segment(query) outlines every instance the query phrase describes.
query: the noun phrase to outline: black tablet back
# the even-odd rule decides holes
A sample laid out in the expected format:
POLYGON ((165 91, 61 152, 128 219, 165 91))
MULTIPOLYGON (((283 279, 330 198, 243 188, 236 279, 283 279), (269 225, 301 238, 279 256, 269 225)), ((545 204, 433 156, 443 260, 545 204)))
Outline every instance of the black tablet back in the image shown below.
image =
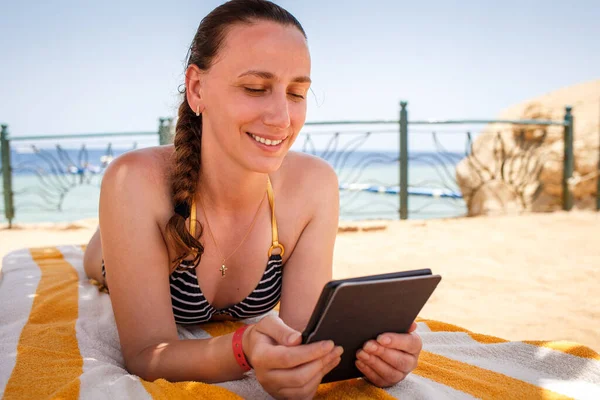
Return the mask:
POLYGON ((313 329, 305 331, 305 344, 323 340, 333 340, 335 345, 342 346, 344 350, 340 364, 323 378, 322 383, 343 380, 362 376, 361 372, 355 367, 356 353, 367 340, 374 339, 381 333, 390 332, 403 333, 407 331, 441 279, 440 275, 424 275, 418 276, 391 278, 373 280, 371 276, 364 280, 357 278, 344 282, 338 283, 328 297, 327 305, 321 309, 320 318, 313 329))

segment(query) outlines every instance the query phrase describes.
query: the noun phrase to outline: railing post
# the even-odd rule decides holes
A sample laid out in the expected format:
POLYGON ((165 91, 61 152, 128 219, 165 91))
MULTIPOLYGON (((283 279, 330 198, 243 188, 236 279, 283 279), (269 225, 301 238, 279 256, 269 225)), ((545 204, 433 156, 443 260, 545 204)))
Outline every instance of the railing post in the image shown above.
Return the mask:
POLYGON ((159 145, 163 145, 171 143, 171 130, 173 118, 159 118, 159 127, 158 131, 159 139, 159 145))
POLYGON ((167 143, 165 143, 164 126, 164 122, 165 118, 159 118, 158 137, 159 135, 159 145, 163 145, 167 143))
POLYGON ((5 216, 8 221, 9 228, 12 228, 12 221, 14 217, 13 193, 12 188, 12 173, 10 159, 10 145, 8 135, 8 125, 1 125, 0 142, 0 149, 2 160, 2 175, 3 181, 4 203, 5 216))
POLYGON ((399 198, 400 212, 400 219, 405 221, 408 217, 408 127, 407 102, 400 102, 400 117, 399 122, 400 126, 399 149, 399 162, 400 184, 400 194, 399 198))
POLYGON ((562 184, 563 194, 562 198, 563 210, 570 211, 573 205, 573 195, 570 186, 570 182, 572 178, 574 167, 573 142, 573 125, 574 119, 572 113, 572 107, 568 105, 565 109, 564 123, 565 121, 564 132, 564 146, 563 169, 563 179, 562 184))

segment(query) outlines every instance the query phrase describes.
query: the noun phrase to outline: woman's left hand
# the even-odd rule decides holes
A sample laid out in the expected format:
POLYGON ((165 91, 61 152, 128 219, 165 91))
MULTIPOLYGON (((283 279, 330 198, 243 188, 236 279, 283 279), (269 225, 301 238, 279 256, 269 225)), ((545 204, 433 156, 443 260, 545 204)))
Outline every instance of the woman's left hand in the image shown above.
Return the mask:
POLYGON ((389 387, 394 385, 401 381, 412 371, 417 367, 418 358, 422 348, 422 342, 420 337, 415 333, 410 333, 415 331, 418 326, 413 322, 407 334, 389 333, 385 333, 378 336, 376 340, 370 340, 364 344, 363 348, 359 350, 356 355, 357 357, 356 366, 365 376, 371 383, 379 387, 389 387))

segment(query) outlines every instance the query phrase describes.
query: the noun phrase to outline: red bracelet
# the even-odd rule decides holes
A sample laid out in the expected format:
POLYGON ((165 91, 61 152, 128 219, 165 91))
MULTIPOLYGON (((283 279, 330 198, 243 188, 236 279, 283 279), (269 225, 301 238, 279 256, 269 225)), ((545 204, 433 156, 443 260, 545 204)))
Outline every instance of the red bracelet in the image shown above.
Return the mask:
POLYGON ((244 331, 250 326, 248 325, 244 325, 236 330, 233 336, 232 345, 233 350, 235 358, 237 362, 243 370, 245 372, 249 371, 252 369, 245 356, 242 345, 242 340, 244 331))

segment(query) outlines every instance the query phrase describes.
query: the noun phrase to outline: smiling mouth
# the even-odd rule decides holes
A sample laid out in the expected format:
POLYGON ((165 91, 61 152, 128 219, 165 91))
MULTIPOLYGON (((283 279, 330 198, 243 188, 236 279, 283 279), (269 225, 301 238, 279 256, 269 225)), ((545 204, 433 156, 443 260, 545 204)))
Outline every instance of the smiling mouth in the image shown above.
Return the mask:
POLYGON ((266 139, 262 137, 253 134, 249 132, 245 132, 247 134, 256 141, 262 144, 269 146, 276 146, 280 144, 287 139, 287 137, 283 139, 279 140, 276 140, 266 139))

